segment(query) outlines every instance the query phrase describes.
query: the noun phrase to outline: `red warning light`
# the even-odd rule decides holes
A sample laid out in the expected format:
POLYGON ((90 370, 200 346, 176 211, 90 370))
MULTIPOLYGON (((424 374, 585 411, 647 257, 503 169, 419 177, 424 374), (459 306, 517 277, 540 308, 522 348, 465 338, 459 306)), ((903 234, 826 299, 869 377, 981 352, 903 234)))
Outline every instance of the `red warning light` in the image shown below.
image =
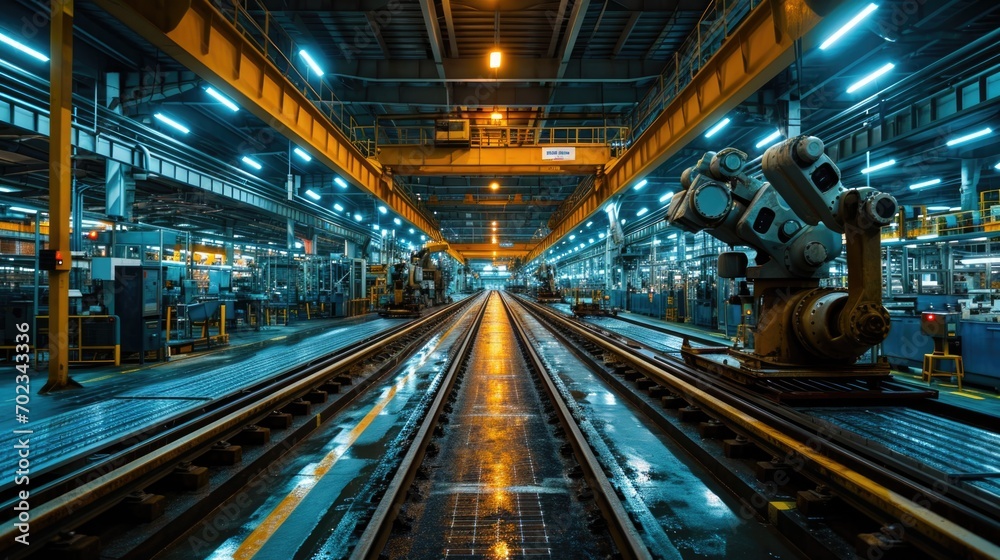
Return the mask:
POLYGON ((98 232, 95 230, 91 230, 93 231, 88 232, 87 237, 91 240, 96 240, 98 237, 98 232))

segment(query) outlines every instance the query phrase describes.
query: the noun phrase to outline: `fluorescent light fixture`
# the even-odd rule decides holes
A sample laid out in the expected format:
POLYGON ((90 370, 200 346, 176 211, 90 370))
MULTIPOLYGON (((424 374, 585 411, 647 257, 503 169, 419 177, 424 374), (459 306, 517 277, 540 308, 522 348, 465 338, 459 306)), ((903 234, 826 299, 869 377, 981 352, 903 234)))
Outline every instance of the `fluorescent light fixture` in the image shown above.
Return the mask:
POLYGON ((659 202, 665 202, 672 198, 674 194, 672 191, 668 191, 663 195, 659 198, 659 202))
POLYGON ((590 227, 593 223, 593 221, 588 221, 585 226, 586 227, 590 227))
POLYGON ((408 230, 411 235, 415 234, 415 232, 414 228, 409 228, 409 230, 408 230))
POLYGON ((824 50, 830 47, 839 39, 879 7, 875 4, 870 2, 862 11, 840 28, 822 43, 819 48, 820 50, 824 50))
POLYGON ((986 237, 979 237, 968 240, 974 242, 986 241, 989 239, 986 237))
POLYGON ((334 205, 334 209, 339 212, 343 211, 344 210, 343 206, 338 203, 335 203, 334 205))
POLYGON ((380 226, 377 224, 373 224, 373 229, 376 231, 380 230, 380 226))
POLYGON ((717 133, 731 122, 730 118, 726 117, 721 121, 706 132, 705 138, 709 138, 717 133))
POLYGON ((636 217, 640 217, 648 213, 648 208, 644 207, 637 211, 636 217))
POLYGON ((613 203, 610 204, 609 204, 605 207, 605 211, 609 214, 611 214, 615 209, 613 203))
POLYGON ((624 218, 623 217, 620 221, 620 222, 623 226, 626 222, 626 219, 624 218))
POLYGON ((645 186, 648 182, 646 179, 643 179, 632 188, 635 190, 639 190, 645 186))
POLYGON ((0 33, 0 42, 4 43, 43 62, 49 62, 49 57, 11 38, 4 34, 0 33))
POLYGON ((891 159, 884 162, 861 169, 861 173, 867 174, 876 171, 895 165, 896 162, 895 159, 891 159))
POLYGON ((955 212, 957 211, 961 211, 961 207, 952 207, 948 209, 950 210, 949 211, 955 212))
POLYGON ((1000 162, 998 162, 994 167, 995 169, 1000 170, 1000 162))
POLYGON ((950 207, 944 206, 929 206, 928 205, 927 210, 932 211, 948 211, 950 207))
POLYGON ((594 243, 595 241, 595 239, 593 238, 589 238, 588 241, 590 243, 594 243))
POLYGON ((240 109, 235 103, 211 87, 207 87, 205 91, 207 93, 232 111, 236 112, 240 109))
POLYGON ((345 180, 339 177, 335 177, 333 182, 342 188, 346 188, 349 186, 348 185, 345 180))
POLYGON ((394 218, 393 221, 396 225, 401 225, 401 221, 400 218, 396 217, 398 218, 394 218))
POLYGON ((988 264, 1000 263, 1000 257, 982 257, 978 258, 974 258, 962 259, 960 262, 965 265, 988 264))
POLYGON ((181 224, 176 224, 175 228, 176 227, 192 227, 192 224, 186 223, 179 223, 181 224))
POLYGON ((24 213, 29 214, 37 214, 37 210, 22 207, 14 206, 7 208, 12 211, 24 213))
POLYGON ((605 234, 602 232, 603 233, 599 233, 599 239, 603 239, 605 238, 605 234))
POLYGON ((936 185, 941 183, 941 179, 937 178, 933 179, 924 181, 909 185, 909 189, 914 190, 930 186, 936 185))
POLYGON ((189 133, 190 131, 187 127, 172 119, 166 116, 161 113, 155 113, 154 116, 155 118, 168 125, 185 134, 189 133))
POLYGON ((354 214, 354 219, 359 222, 363 220, 363 218, 361 214, 357 213, 354 214))
POLYGON ((501 59, 502 55, 500 50, 495 50, 489 53, 489 67, 492 69, 498 69, 501 65, 501 59))
POLYGON ((916 238, 918 240, 926 240, 938 238, 938 234, 928 234, 926 235, 917 236, 916 238))
POLYGON ((263 165, 259 162, 247 156, 244 156, 241 161, 251 167, 255 168, 257 170, 261 170, 263 165))
POLYGON ((570 235, 569 238, 570 242, 571 241, 575 240, 576 236, 574 235, 570 235))
POLYGON ((953 146, 970 141, 974 139, 982 137, 990 134, 993 132, 992 129, 987 127, 981 130, 950 140, 946 142, 946 146, 953 146))
POLYGON ((311 161, 312 157, 306 152, 298 147, 293 148, 293 152, 301 158, 306 161, 311 161))
POLYGON ((380 205, 378 208, 378 210, 382 215, 387 214, 387 209, 384 205, 380 205))
POLYGON ((676 239, 678 235, 677 233, 673 233, 667 236, 668 241, 669 240, 676 239))
POLYGON ((317 63, 309 54, 305 49, 301 49, 299 52, 300 57, 306 62, 313 72, 321 76, 326 73, 322 69, 317 63))
POLYGON ((775 130, 774 132, 766 137, 755 144, 755 147, 759 149, 763 147, 771 145, 773 143, 781 137, 781 131, 775 130))
POLYGON ((897 237, 893 237, 889 238, 886 238, 882 239, 883 244, 884 243, 889 242, 895 242, 899 241, 899 238, 897 237))
POLYGON ((309 189, 305 191, 305 194, 314 200, 318 200, 317 201, 321 199, 320 195, 314 191, 310 189, 309 189))
POLYGON ((14 189, 7 187, 0 186, 0 193, 10 193, 15 192, 15 189, 14 189))
POLYGON ((887 63, 864 78, 848 87, 845 93, 851 93, 863 87, 894 68, 894 63, 887 63))

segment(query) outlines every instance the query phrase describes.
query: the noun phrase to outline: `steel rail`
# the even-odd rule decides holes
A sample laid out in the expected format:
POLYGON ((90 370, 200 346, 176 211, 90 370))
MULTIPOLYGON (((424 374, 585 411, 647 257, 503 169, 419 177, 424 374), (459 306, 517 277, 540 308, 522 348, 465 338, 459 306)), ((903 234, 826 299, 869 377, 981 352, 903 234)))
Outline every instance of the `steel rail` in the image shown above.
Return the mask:
POLYGON ((416 476, 432 438, 434 428, 447 403, 447 398, 453 389, 459 372, 467 360, 486 311, 486 300, 483 301, 477 315, 462 341, 456 356, 452 361, 433 401, 400 465, 382 497, 366 528, 352 551, 350 558, 354 560, 379 558, 391 535, 393 523, 406 499, 406 490, 410 487, 416 476))
MULTIPOLYGON (((478 298, 469 298, 426 317, 367 340, 363 345, 346 349, 320 361, 312 360, 302 369, 245 393, 215 409, 202 414, 195 413, 179 424, 147 440, 111 455, 101 462, 67 474, 37 491, 44 501, 32 507, 31 515, 32 542, 44 542, 57 534, 79 526, 113 507, 135 489, 144 487, 163 477, 172 466, 195 455, 234 432, 303 395, 334 373, 375 354, 386 346, 431 327, 478 298), (89 475, 103 472, 94 479, 89 475), (83 484, 76 484, 80 480, 89 480, 83 484)), ((16 559, 36 551, 35 546, 11 550, 17 530, 13 523, 5 523, 0 533, 0 553, 16 559)), ((14 500, 2 505, 7 511, 12 511, 14 500)))
POLYGON ((652 559, 651 554, 639 536, 638 532, 599 463, 547 370, 544 362, 530 343, 524 327, 513 310, 508 296, 500 295, 503 303, 520 344, 524 355, 529 359, 535 370, 543 382, 543 386, 554 406, 556 413, 583 471, 584 478, 594 493, 595 500, 608 522, 608 528, 620 554, 627 559, 652 559))
POLYGON ((983 536, 1000 534, 997 521, 971 511, 936 489, 898 478, 871 460, 856 455, 824 435, 820 437, 763 407, 760 403, 748 402, 731 392, 732 388, 723 388, 698 375, 697 371, 678 360, 642 352, 623 344, 610 342, 568 319, 541 306, 525 306, 540 318, 551 321, 582 339, 616 355, 619 360, 647 376, 666 385, 692 402, 726 420, 733 429, 748 436, 775 456, 784 457, 826 484, 845 502, 881 521, 901 520, 905 526, 904 539, 930 554, 942 558, 1000 558, 1000 546, 983 536), (978 534, 930 508, 968 513, 966 519, 982 529, 978 534))

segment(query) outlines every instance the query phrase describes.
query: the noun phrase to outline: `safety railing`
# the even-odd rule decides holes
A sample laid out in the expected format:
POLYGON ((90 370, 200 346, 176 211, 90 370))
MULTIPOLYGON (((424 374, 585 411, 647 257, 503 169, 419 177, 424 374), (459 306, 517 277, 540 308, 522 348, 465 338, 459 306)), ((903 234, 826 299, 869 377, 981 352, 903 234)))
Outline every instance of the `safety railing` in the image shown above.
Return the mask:
POLYGON ((304 73, 294 63, 291 53, 298 53, 302 47, 279 24, 260 0, 231 0, 227 2, 216 0, 215 4, 219 11, 292 83, 324 114, 366 158, 374 154, 374 144, 371 139, 361 136, 364 130, 348 111, 348 104, 340 100, 322 76, 310 76, 311 70, 304 73))
MULTIPOLYGON (((469 142, 471 147, 508 147, 556 145, 564 146, 577 145, 602 145, 611 146, 621 144, 628 136, 628 127, 616 126, 563 127, 530 127, 487 125, 471 125, 469 131, 469 142)), ((375 138, 376 146, 395 145, 429 145, 435 143, 435 128, 433 124, 407 126, 366 126, 360 128, 375 138)))
MULTIPOLYGON (((120 322, 117 315, 70 315, 66 342, 69 354, 68 363, 111 363, 117 366, 121 364, 121 349, 120 322)), ((36 316, 36 346, 34 352, 37 367, 40 354, 47 354, 49 342, 49 315, 36 316)))
POLYGON ((929 240, 941 237, 946 237, 966 234, 1000 232, 1000 205, 995 205, 984 209, 953 212, 918 217, 904 221, 904 234, 900 236, 900 229, 897 223, 882 229, 881 239, 888 242, 902 240, 929 240))
POLYGON ((715 53, 729 35, 762 0, 712 0, 706 8, 691 34, 674 53, 674 57, 657 79, 649 91, 631 112, 628 119, 630 136, 624 147, 640 136, 665 109, 670 102, 688 85, 705 64, 715 53))

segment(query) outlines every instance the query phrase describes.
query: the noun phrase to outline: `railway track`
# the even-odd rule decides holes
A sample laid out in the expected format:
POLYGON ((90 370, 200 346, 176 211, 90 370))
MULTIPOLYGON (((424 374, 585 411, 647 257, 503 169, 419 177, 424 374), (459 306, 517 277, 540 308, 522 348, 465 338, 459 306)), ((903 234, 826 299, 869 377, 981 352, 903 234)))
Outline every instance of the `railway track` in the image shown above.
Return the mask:
MULTIPOLYGON (((137 434, 128 434, 59 458, 43 470, 32 473, 30 547, 15 542, 18 531, 12 518, 0 530, 0 554, 7 558, 42 557, 63 554, 94 555, 99 550, 117 557, 148 558, 202 516, 213 502, 219 502, 377 380, 475 299, 469 299, 320 357, 313 357, 280 375, 237 391, 202 407, 172 417, 137 434), (185 490, 211 494, 195 501, 185 496, 185 490), (179 498, 165 501, 163 494, 179 498), (149 489, 165 489, 158 494, 149 489)), ((11 515, 18 500, 8 483, 3 488, 3 510, 11 515)))
POLYGON ((651 558, 538 354, 527 342, 523 327, 499 296, 493 296, 480 318, 481 324, 470 330, 404 460, 352 554, 352 558, 408 557, 540 555, 562 557, 598 557, 616 553, 625 558, 651 558), (549 427, 539 409, 549 411, 549 427))
MULTIPOLYGON (((831 503, 845 505, 876 530, 856 536, 857 553, 882 555, 890 551, 936 558, 995 558, 1000 554, 996 535, 1000 534, 1000 501, 995 491, 995 420, 964 415, 963 420, 983 424, 965 429, 963 446, 927 436, 946 424, 941 416, 927 412, 910 412, 909 407, 838 407, 835 414, 828 409, 797 409, 748 391, 743 387, 704 375, 662 351, 655 351, 634 341, 610 338, 537 304, 528 306, 537 317, 567 334, 567 340, 591 355, 595 365, 608 362, 608 378, 617 377, 610 371, 631 381, 616 383, 631 395, 632 400, 647 409, 651 417, 664 419, 661 404, 671 408, 682 407, 680 417, 700 418, 707 434, 730 434, 722 445, 727 452, 744 450, 748 443, 771 461, 757 461, 757 476, 763 484, 747 486, 743 498, 763 516, 775 520, 775 497, 791 496, 803 510, 821 517, 836 508, 828 508, 831 503), (905 415, 909 426, 922 425, 922 434, 910 434, 906 446, 881 443, 872 437, 879 425, 890 426, 905 415), (916 449, 949 449, 947 459, 940 458, 936 463, 926 454, 912 458, 916 449), (857 428, 859 413, 868 415, 867 434, 857 428), (954 466, 949 470, 940 467, 943 459, 954 466)), ((707 462, 712 460, 704 449, 689 448, 707 462)), ((939 404, 926 407, 944 414, 939 404)))

